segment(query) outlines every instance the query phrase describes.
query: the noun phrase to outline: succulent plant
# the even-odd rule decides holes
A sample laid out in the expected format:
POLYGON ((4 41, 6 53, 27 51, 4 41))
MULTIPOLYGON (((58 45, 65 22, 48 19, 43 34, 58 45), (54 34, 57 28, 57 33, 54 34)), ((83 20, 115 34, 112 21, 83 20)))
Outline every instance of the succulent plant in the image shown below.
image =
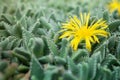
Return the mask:
POLYGON ((16 0, 18 1, 12 0, 1 0, 0 3, 0 80, 120 80, 120 32, 119 34, 120 28, 120 16, 119 16, 117 11, 115 9, 113 13, 108 12, 110 11, 104 6, 109 4, 109 1, 101 0, 93 0, 92 4, 90 0, 75 0, 77 1, 69 0, 38 0, 34 1, 30 0, 16 0), (70 41, 66 38, 60 39, 60 37, 61 33, 59 32, 61 29, 62 23, 69 19, 69 16, 73 16, 74 15, 78 16, 82 11, 82 13, 86 12, 90 12, 91 14, 90 21, 89 19, 90 24, 94 21, 96 21, 100 19, 98 18, 103 18, 106 22, 108 26, 107 31, 109 32, 109 36, 106 38, 99 37, 100 41, 99 45, 98 43, 92 44, 92 52, 88 51, 85 47, 85 43, 81 42, 78 46, 78 50, 74 51, 70 45, 70 41))

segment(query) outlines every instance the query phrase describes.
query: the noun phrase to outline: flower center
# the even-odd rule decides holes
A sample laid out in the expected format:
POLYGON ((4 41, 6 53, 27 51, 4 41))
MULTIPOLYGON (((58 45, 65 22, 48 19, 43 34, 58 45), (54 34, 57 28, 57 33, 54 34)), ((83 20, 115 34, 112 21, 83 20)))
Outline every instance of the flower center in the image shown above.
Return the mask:
POLYGON ((91 36, 91 30, 89 29, 85 26, 83 27, 82 27, 77 31, 76 36, 76 37, 80 37, 84 38, 90 36, 91 36))

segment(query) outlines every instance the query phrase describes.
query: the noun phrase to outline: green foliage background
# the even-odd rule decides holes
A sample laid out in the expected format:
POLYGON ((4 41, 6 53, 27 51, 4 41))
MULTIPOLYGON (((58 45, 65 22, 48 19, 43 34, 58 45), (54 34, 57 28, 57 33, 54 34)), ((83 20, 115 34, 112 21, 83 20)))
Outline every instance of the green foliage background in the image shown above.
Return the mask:
POLYGON ((0 80, 120 80, 120 17, 117 13, 117 11, 112 12, 114 13, 109 13, 108 8, 107 10, 106 5, 111 1, 109 0, 0 0, 0 80), (69 43, 66 38, 62 39, 59 39, 60 33, 57 32, 61 29, 61 23, 66 22, 69 18, 69 16, 77 15, 78 17, 81 12, 83 13, 86 12, 90 12, 91 16, 90 21, 96 19, 102 18, 107 21, 108 26, 108 30, 110 33, 109 37, 107 39, 103 38, 100 38, 100 44, 95 44, 91 45, 93 46, 92 52, 88 52, 85 48, 85 46, 79 46, 79 49, 77 51, 73 51, 70 46, 69 43))

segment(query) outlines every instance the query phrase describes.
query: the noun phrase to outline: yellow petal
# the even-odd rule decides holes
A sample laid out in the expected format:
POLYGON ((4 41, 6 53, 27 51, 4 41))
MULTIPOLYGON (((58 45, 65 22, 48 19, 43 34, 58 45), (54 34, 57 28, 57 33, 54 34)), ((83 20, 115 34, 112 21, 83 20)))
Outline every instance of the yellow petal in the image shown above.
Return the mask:
POLYGON ((86 43, 86 47, 90 52, 91 50, 91 46, 89 38, 87 38, 85 39, 86 43))
POLYGON ((81 12, 80 15, 81 22, 83 25, 83 14, 81 12))
POLYGON ((82 39, 81 37, 76 37, 71 41, 71 45, 75 51, 76 49, 77 51, 78 46, 82 39))
POLYGON ((89 38, 92 43, 96 43, 95 42, 92 37, 89 37, 89 38))
POLYGON ((101 21, 103 20, 101 19, 99 20, 92 25, 91 25, 90 29, 94 29, 93 30, 101 28, 102 29, 106 29, 107 27, 107 25, 105 21, 101 21))
POLYGON ((65 32, 58 38, 62 38, 71 36, 73 33, 74 32, 68 31, 65 32))
POLYGON ((86 17, 86 24, 84 25, 88 26, 90 15, 90 13, 88 13, 86 17))
POLYGON ((93 33, 93 34, 102 36, 107 37, 108 36, 108 32, 107 32, 103 30, 95 30, 93 33))
POLYGON ((94 35, 93 37, 95 41, 99 43, 99 42, 98 38, 94 35))

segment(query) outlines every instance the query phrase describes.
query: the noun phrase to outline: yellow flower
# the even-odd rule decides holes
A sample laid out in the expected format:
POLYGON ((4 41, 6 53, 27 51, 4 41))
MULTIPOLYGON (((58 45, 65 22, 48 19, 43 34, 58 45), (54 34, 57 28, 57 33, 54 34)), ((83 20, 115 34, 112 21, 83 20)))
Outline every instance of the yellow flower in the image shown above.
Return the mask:
POLYGON ((120 2, 117 0, 112 0, 112 2, 108 4, 108 8, 111 13, 116 10, 117 10, 119 15, 120 15, 120 2))
POLYGON ((75 50, 77 50, 78 46, 81 41, 85 41, 86 45, 86 47, 90 52, 91 50, 91 42, 93 43, 97 43, 95 42, 99 43, 99 41, 98 36, 102 36, 107 37, 108 34, 109 33, 104 30, 107 28, 107 25, 105 21, 102 20, 104 19, 100 19, 97 21, 92 21, 90 25, 89 18, 90 20, 90 14, 85 14, 87 13, 82 14, 81 12, 80 17, 80 18, 81 19, 77 18, 77 16, 73 16, 73 18, 70 18, 69 22, 63 24, 62 28, 63 29, 59 31, 64 33, 59 37, 62 38, 67 37, 67 39, 68 39, 72 38, 71 43, 72 48, 75 50))

